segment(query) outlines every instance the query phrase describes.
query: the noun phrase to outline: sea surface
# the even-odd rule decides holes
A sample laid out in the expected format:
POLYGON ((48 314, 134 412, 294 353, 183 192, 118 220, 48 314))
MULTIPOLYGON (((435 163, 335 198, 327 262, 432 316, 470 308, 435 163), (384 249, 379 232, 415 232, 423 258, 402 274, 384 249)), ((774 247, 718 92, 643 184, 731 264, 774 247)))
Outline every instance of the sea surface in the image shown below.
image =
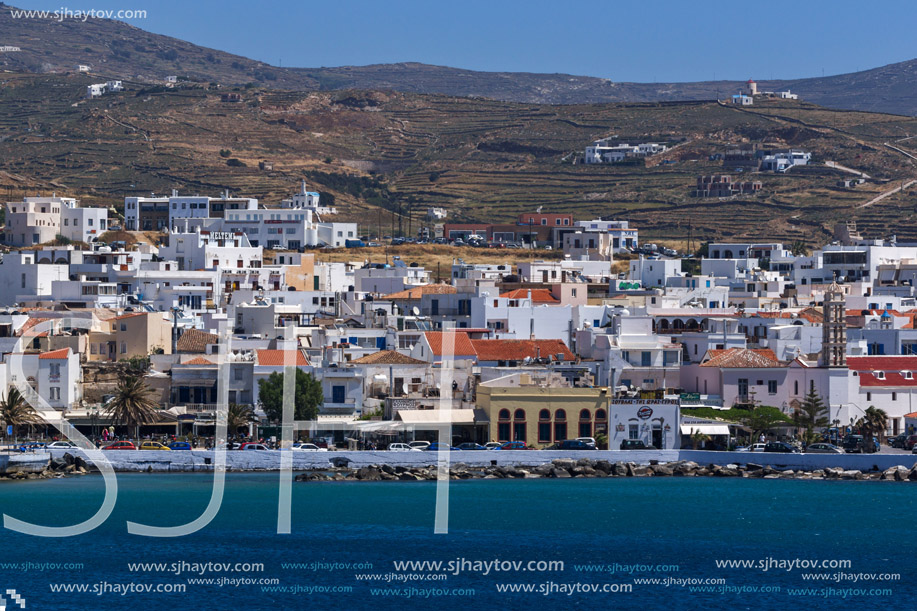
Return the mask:
MULTIPOLYGON (((128 534, 126 521, 172 527, 198 518, 211 498, 212 474, 118 474, 118 502, 110 518, 93 532, 75 537, 45 538, 3 530, 0 536, 0 591, 7 599, 7 609, 15 609, 9 589, 23 598, 27 609, 112 609, 171 608, 246 610, 307 608, 368 609, 438 608, 573 609, 831 609, 846 608, 917 609, 917 549, 913 537, 917 506, 917 484, 900 483, 671 478, 458 481, 449 484, 447 533, 435 533, 436 484, 432 482, 293 482, 290 534, 278 534, 278 473, 228 474, 220 513, 195 534, 168 539, 128 534), (746 568, 721 566, 725 561, 748 561, 746 568), (443 563, 396 566, 403 561, 443 563)), ((81 522, 95 513, 104 495, 101 476, 0 483, 0 512, 41 525, 62 526, 81 522)))

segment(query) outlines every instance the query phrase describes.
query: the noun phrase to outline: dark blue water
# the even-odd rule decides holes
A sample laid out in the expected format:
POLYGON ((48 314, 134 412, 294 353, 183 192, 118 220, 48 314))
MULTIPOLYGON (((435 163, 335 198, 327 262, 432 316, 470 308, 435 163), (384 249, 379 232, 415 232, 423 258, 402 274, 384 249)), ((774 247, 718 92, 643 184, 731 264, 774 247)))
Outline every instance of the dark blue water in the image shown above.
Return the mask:
MULTIPOLYGON (((0 590, 14 589, 27 600, 27 609, 120 609, 188 607, 202 609, 284 609, 311 606, 346 609, 433 608, 526 608, 705 609, 715 605, 733 609, 832 609, 844 606, 917 610, 917 562, 912 525, 917 513, 917 485, 902 483, 660 478, 646 479, 471 481, 451 483, 449 534, 434 534, 435 485, 431 483, 293 483, 292 534, 277 535, 277 474, 229 474, 223 507, 214 522, 194 535, 177 538, 149 538, 127 534, 126 520, 171 527, 192 520, 203 511, 210 496, 211 477, 204 475, 119 474, 118 507, 102 528, 75 538, 39 538, 3 530, 0 552, 0 590), (463 571, 442 580, 426 579, 446 571, 395 568, 393 561, 452 561, 463 571), (489 570, 473 561, 563 561, 551 570, 518 570, 505 563, 489 570), (844 568, 804 569, 786 561, 850 561, 844 568), (769 568, 717 568, 717 560, 751 560, 769 568), (718 583, 634 583, 637 579, 725 580, 718 583), (259 563, 263 568, 240 566, 226 572, 206 563, 259 563), (185 593, 137 592, 137 587, 171 588, 184 586, 185 593), (497 592, 504 585, 535 588, 531 593, 497 592), (645 565, 629 573, 598 565, 645 565), (165 564, 145 572, 129 565, 137 562, 165 564), (86 588, 84 593, 53 591, 61 584, 86 588), (804 581, 803 573, 830 575, 830 580, 804 581), (9 563, 46 564, 26 571, 9 563), (189 579, 224 579, 223 583, 189 583, 189 579), (82 562, 82 569, 47 565, 82 562), (587 592, 593 586, 618 592, 587 592)), ((102 498, 102 479, 87 477, 0 484, 0 511, 15 517, 47 525, 70 525, 92 516, 102 498)))

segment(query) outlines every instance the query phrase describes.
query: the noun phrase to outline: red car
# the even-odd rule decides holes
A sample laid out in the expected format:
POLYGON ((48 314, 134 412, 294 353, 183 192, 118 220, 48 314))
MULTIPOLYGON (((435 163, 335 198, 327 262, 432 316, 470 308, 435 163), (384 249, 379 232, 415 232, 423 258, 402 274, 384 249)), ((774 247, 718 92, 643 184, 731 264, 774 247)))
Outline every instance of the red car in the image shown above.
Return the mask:
POLYGON ((137 449, 133 443, 129 441, 117 441, 101 449, 106 450, 135 450, 137 449))

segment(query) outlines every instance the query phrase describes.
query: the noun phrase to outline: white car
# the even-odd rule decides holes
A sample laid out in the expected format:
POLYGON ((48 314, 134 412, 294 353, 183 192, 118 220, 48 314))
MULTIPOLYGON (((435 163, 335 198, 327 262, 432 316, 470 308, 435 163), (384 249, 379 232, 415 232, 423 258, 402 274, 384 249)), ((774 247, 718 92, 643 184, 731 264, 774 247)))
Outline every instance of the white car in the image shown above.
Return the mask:
POLYGON ((498 442, 489 442, 485 444, 484 445, 485 450, 493 450, 499 447, 504 444, 498 442))
POLYGON ((765 450, 766 443, 754 443, 749 447, 749 451, 754 452, 764 452, 765 450))
POLYGON ((291 446, 292 451, 313 452, 322 452, 327 451, 327 448, 321 448, 314 444, 310 443, 296 443, 291 446))
POLYGON ((421 448, 415 448, 405 443, 392 443, 387 447, 388 451, 421 451, 421 448))
POLYGON ((431 445, 429 441, 413 441, 408 444, 412 449, 424 450, 431 445))
POLYGON ((77 445, 69 441, 55 441, 47 445, 47 449, 78 449, 77 445))

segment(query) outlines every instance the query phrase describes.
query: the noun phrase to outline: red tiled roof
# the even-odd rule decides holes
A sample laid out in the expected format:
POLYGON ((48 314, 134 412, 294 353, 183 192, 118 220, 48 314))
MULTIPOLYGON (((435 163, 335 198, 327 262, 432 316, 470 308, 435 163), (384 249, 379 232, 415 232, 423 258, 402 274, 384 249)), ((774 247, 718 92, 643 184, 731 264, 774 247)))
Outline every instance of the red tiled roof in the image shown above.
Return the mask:
POLYGON ((563 354, 562 361, 574 361, 576 357, 560 339, 533 340, 496 339, 470 340, 479 361, 521 361, 528 357, 534 359, 539 357, 553 360, 556 354, 563 354))
POLYGON ((39 359, 45 360, 46 359, 65 359, 69 358, 70 354, 70 348, 64 348, 60 349, 43 353, 40 354, 39 359))
POLYGON ((561 303, 551 293, 549 289, 517 289, 500 294, 500 298, 517 299, 527 299, 529 296, 529 292, 531 292, 531 298, 533 303, 545 303, 556 304, 561 303))
POLYGON ((20 336, 35 337, 48 337, 50 332, 46 331, 35 333, 28 333, 29 330, 41 323, 53 320, 50 318, 40 318, 37 317, 33 318, 29 318, 22 326, 19 331, 20 336))
POLYGON ((415 287, 384 296, 379 299, 388 300, 420 300, 424 294, 454 294, 458 292, 455 286, 442 283, 440 284, 432 284, 415 287))
POLYGON ((917 419, 917 412, 911 412, 913 413, 906 414, 905 413, 904 418, 917 419))
POLYGON ((304 354, 301 350, 276 350, 265 349, 256 351, 257 364, 263 366, 278 366, 282 367, 286 365, 285 358, 288 352, 291 356, 295 352, 295 366, 299 367, 310 365, 304 354))
MULTIPOLYGON (((453 349, 455 357, 476 357, 476 352, 467 333, 457 330, 454 334, 454 342, 453 349)), ((435 356, 442 356, 445 332, 425 332, 425 336, 435 356)))
POLYGON ((207 345, 219 343, 219 336, 209 333, 196 329, 187 329, 181 336, 177 342, 176 348, 178 353, 205 353, 207 345))
POLYGON ((707 355, 707 360, 700 365, 703 367, 736 368, 770 368, 783 366, 771 349, 756 349, 734 348, 723 350, 708 350, 707 355))
POLYGON ((893 355, 891 356, 848 356, 847 361, 848 369, 859 371, 912 371, 917 372, 917 356, 903 356, 893 355))
POLYGON ((400 353, 395 351, 387 350, 383 350, 365 356, 352 361, 352 364, 364 364, 409 365, 425 365, 426 362, 400 353))
POLYGON ((203 357, 196 357, 192 359, 181 364, 184 365, 214 365, 215 363, 203 357))
POLYGON ((795 316, 814 324, 820 324, 823 320, 823 316, 821 312, 815 308, 807 308, 794 312, 785 311, 769 312, 756 312, 748 316, 769 319, 791 319, 795 316))
POLYGON ((913 356, 853 356, 847 358, 848 369, 857 372, 860 387, 917 387, 917 357, 913 356), (911 379, 906 378, 903 372, 911 372, 911 379), (882 372, 883 378, 878 377, 878 372, 882 372))
POLYGON ((146 312, 130 312, 117 316, 109 320, 120 320, 139 316, 143 316, 147 314, 146 312))

